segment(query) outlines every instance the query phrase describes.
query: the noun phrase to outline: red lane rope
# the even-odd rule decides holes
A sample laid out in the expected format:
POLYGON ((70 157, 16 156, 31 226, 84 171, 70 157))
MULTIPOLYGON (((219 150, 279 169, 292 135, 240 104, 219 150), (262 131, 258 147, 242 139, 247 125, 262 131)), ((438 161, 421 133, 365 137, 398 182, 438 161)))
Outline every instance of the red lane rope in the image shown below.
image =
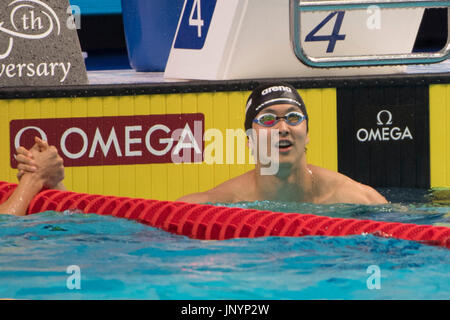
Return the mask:
MULTIPOLYGON (((406 240, 417 241, 439 246, 450 248, 450 228, 441 226, 418 225, 393 222, 385 222, 366 220, 334 218, 309 214, 271 212, 248 209, 221 207, 210 205, 200 205, 187 203, 84 194, 65 191, 45 190, 36 195, 30 204, 27 213, 32 214, 51 210, 61 212, 68 210, 75 210, 79 212, 113 216, 132 220, 173 233, 196 239, 213 240, 221 240, 235 238, 248 238, 272 236, 281 236, 297 237, 310 235, 339 236, 369 234, 406 240)), ((0 181, 0 203, 5 202, 18 185, 0 181)))

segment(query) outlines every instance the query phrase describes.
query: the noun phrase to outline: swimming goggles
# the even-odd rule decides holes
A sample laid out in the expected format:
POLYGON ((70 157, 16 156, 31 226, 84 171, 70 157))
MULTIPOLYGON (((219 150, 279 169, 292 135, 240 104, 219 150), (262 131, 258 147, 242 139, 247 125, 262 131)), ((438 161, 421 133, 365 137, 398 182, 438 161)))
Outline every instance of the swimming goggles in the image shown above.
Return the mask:
POLYGON ((299 124, 306 119, 308 118, 302 114, 298 112, 290 112, 284 116, 280 117, 274 114, 270 113, 266 113, 261 115, 253 120, 253 122, 266 127, 271 127, 278 123, 281 119, 284 119, 288 125, 294 126, 299 124))

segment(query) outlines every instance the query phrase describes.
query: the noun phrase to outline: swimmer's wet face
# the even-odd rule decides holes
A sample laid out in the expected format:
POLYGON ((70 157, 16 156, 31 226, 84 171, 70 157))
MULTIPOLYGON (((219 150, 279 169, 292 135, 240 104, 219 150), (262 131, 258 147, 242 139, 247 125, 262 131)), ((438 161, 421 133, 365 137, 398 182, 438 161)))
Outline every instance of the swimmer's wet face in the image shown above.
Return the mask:
MULTIPOLYGON (((274 150, 278 157, 277 162, 281 164, 285 163, 289 163, 293 165, 300 162, 305 153, 304 151, 309 140, 306 124, 306 117, 297 106, 286 104, 274 105, 261 111, 255 118, 260 120, 253 123, 252 127, 259 143, 263 143, 267 140, 267 157, 274 161, 274 150), (268 123, 260 123, 263 118, 269 121, 268 123), (280 119, 289 116, 290 120, 280 119), (271 119, 278 119, 278 121, 269 122, 271 119), (265 140, 260 138, 262 135, 267 138, 265 140)), ((261 144, 257 147, 261 150, 261 144)), ((257 140, 253 138, 253 143, 257 140)))
MULTIPOLYGON (((308 134, 308 118, 305 105, 302 99, 295 88, 287 84, 279 83, 264 85, 260 86, 254 90, 247 101, 246 110, 245 128, 249 134, 249 144, 252 149, 257 164, 267 165, 276 162, 277 166, 284 164, 291 166, 306 161, 303 156, 305 152, 306 145, 309 141, 308 134)), ((276 173, 271 170, 272 174, 277 174, 278 168, 276 173)))

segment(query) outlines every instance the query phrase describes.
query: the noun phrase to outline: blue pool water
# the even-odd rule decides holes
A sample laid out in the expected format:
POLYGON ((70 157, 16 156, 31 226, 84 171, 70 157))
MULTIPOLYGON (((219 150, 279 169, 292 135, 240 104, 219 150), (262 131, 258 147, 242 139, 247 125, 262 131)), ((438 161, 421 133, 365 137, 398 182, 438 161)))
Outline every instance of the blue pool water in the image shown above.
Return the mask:
MULTIPOLYGON (((0 298, 33 299, 450 299, 450 261, 448 249, 408 241, 380 238, 372 236, 283 238, 276 237, 219 241, 200 241, 174 235, 131 221, 105 216, 47 212, 26 217, 0 216, 0 298), (367 283, 371 274, 366 271, 372 265, 378 266, 381 273, 380 289, 369 289, 367 283), (67 274, 67 267, 77 265, 80 271, 80 289, 68 289, 67 282, 74 285, 72 274, 67 274)), ((331 216, 450 226, 450 205, 445 199, 433 202, 426 194, 394 191, 405 202, 379 206, 341 205, 320 205, 266 202, 242 203, 237 206, 287 212, 308 212, 331 216)))

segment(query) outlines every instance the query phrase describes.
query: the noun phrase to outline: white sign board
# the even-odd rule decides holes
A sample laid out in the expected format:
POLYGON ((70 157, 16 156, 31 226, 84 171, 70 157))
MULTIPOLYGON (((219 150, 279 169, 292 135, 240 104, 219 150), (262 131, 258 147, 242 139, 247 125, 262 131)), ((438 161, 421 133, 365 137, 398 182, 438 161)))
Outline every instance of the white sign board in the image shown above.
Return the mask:
MULTIPOLYGON (((289 1, 271 0, 186 0, 165 72, 165 78, 220 80, 289 77, 320 77, 402 73, 405 67, 362 67, 323 69, 308 67, 299 61, 294 52, 293 47, 289 1)), ((420 9, 383 9, 377 12, 365 9, 361 10, 309 12, 303 12, 301 18, 300 32, 306 53, 314 57, 328 57, 350 55, 360 55, 400 53, 411 53, 417 35, 424 10, 420 9)))

